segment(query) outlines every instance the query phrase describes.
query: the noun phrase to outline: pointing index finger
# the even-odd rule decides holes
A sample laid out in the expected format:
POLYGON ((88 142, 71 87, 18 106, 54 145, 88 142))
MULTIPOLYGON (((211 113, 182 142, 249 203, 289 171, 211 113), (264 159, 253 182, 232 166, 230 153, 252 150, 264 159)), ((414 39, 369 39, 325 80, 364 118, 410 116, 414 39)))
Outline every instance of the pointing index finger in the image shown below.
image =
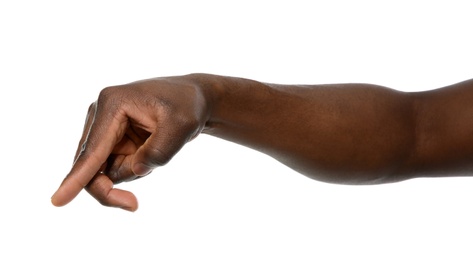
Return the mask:
POLYGON ((119 109, 115 102, 108 102, 101 97, 102 93, 98 99, 95 113, 89 116, 93 117, 91 125, 87 132, 81 149, 73 165, 71 170, 52 197, 51 201, 54 206, 61 206, 65 205, 75 198, 80 192, 92 179, 97 173, 106 161, 113 149, 113 148, 122 137, 127 123, 127 118, 119 109))

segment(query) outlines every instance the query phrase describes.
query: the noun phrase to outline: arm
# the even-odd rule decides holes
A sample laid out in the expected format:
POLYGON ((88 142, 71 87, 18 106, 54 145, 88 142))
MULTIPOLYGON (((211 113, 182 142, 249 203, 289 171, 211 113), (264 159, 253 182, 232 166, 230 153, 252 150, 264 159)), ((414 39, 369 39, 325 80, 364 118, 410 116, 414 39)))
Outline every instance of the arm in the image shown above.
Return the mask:
POLYGON ((378 86, 365 84, 341 84, 302 86, 293 86, 269 84, 230 78, 220 78, 226 86, 217 102, 213 113, 206 125, 204 132, 247 146, 268 154, 297 171, 317 180, 335 183, 354 184, 382 183, 407 178, 409 163, 413 156, 412 152, 415 138, 414 128, 415 124, 414 99, 412 95, 378 86))
POLYGON ((444 88, 425 92, 411 93, 401 92, 375 85, 361 84, 337 84, 304 86, 268 84, 246 79, 203 74, 192 74, 184 76, 152 79, 104 89, 89 110, 89 114, 72 169, 51 200, 53 204, 59 206, 67 204, 84 188, 102 204, 136 210, 137 202, 132 193, 113 188, 114 184, 146 175, 155 168, 166 164, 183 145, 201 133, 209 134, 247 146, 267 154, 303 174, 320 181, 348 184, 378 184, 425 176, 455 176, 471 174, 469 157, 473 154, 473 118, 473 108, 469 102, 473 96, 473 81, 468 81, 444 88))

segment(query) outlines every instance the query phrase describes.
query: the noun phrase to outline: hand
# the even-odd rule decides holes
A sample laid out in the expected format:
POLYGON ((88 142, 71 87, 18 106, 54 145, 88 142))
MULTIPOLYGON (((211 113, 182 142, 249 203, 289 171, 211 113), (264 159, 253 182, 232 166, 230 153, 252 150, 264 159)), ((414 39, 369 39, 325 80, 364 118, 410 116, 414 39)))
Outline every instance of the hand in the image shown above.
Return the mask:
POLYGON ((158 78, 135 82, 130 84, 105 88, 101 92, 96 102, 92 103, 89 109, 84 129, 71 171, 66 177, 51 199, 52 203, 56 206, 62 206, 70 202, 84 188, 97 200, 103 205, 120 208, 134 212, 138 207, 137 198, 130 192, 114 188, 113 185, 125 181, 130 181, 149 174, 156 167, 165 165, 180 150, 183 145, 195 137, 202 131, 209 116, 208 105, 203 89, 188 77, 178 77, 158 78))

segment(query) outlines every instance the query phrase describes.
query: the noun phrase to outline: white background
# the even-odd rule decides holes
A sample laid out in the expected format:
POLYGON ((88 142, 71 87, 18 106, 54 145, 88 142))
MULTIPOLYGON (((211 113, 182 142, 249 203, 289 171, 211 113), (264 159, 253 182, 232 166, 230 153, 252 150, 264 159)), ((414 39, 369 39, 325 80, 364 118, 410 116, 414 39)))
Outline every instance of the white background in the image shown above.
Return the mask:
POLYGON ((244 77, 266 82, 303 84, 358 82, 379 84, 405 91, 421 91, 440 87, 472 78, 473 42, 471 9, 467 1, 291 1, 168 1, 75 1, 0 1, 1 166, 0 259, 473 259, 473 178, 417 179, 395 184, 372 186, 340 186, 313 181, 291 170, 265 155, 229 142, 203 135, 190 143, 166 166, 135 182, 119 185, 136 193, 141 207, 134 213, 103 207, 84 192, 66 207, 56 208, 50 204, 50 197, 69 170, 89 104, 94 101, 102 87, 153 77, 201 72, 244 77))

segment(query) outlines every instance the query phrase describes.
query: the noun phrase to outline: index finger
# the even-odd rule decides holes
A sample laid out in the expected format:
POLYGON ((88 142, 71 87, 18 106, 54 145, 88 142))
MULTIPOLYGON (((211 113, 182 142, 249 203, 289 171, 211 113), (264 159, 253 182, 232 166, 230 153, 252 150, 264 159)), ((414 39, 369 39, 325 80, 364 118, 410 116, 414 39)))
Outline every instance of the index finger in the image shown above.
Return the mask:
POLYGON ((73 165, 71 170, 52 197, 51 201, 54 206, 61 206, 65 205, 75 198, 80 192, 91 180, 97 173, 101 167, 106 161, 116 144, 123 136, 127 122, 127 118, 124 113, 120 113, 119 108, 115 102, 109 102, 104 98, 100 98, 104 95, 100 94, 95 113, 90 127, 81 149, 73 165))

